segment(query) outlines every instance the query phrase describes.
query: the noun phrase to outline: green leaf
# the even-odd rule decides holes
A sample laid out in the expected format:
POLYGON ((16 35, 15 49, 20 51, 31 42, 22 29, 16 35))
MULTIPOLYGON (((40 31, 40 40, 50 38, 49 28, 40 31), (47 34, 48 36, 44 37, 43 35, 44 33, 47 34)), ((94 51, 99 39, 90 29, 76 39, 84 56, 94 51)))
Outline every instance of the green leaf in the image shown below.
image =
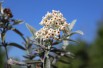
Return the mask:
POLYGON ((77 20, 76 19, 74 20, 70 23, 69 30, 72 30, 77 20))
POLYGON ((3 43, 5 40, 5 33, 1 33, 1 38, 3 43))
POLYGON ((78 34, 83 35, 84 33, 82 31, 78 30, 76 31, 71 33, 70 36, 76 34, 78 34))
POLYGON ((34 37, 35 38, 36 29, 34 28, 30 25, 26 23, 26 26, 34 37))
POLYGON ((14 23, 12 24, 15 25, 22 24, 24 22, 21 20, 13 20, 14 23))
POLYGON ((23 35, 19 30, 15 28, 11 28, 12 32, 13 31, 22 37, 22 38, 26 43, 26 40, 23 35))
POLYGON ((3 13, 2 2, 0 2, 0 13, 4 14, 3 13))
POLYGON ((15 28, 11 28, 12 31, 13 29, 13 31, 21 36, 23 36, 23 35, 20 31, 15 28))
POLYGON ((24 47, 19 44, 15 43, 9 43, 8 46, 13 46, 23 50, 26 50, 24 47))

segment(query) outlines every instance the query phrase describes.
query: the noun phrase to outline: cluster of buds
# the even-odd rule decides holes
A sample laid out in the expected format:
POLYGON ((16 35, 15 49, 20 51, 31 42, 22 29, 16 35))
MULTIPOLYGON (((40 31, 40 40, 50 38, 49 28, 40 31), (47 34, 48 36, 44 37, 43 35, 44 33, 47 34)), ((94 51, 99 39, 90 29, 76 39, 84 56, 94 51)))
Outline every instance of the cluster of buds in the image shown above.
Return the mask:
POLYGON ((14 17, 13 16, 11 10, 8 8, 6 8, 3 10, 4 14, 5 14, 10 18, 14 17))
POLYGON ((3 8, 5 9, 1 9, 0 12, 0 21, 4 23, 6 23, 10 21, 9 19, 13 17, 11 10, 8 8, 3 8))
POLYGON ((41 22, 39 23, 44 26, 43 28, 36 32, 36 36, 37 38, 50 39, 50 38, 57 39, 59 36, 60 38, 60 32, 62 31, 68 33, 69 29, 69 25, 66 21, 66 20, 63 16, 63 15, 60 11, 52 10, 52 13, 48 12, 47 13, 43 18, 41 22))

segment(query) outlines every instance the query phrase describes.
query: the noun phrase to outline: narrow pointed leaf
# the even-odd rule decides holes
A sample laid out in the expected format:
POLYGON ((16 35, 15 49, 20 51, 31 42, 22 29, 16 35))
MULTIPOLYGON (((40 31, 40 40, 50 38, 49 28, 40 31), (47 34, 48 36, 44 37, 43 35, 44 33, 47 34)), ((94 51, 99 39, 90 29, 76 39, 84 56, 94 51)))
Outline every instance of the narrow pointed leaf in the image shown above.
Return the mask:
POLYGON ((78 34, 83 35, 84 33, 82 31, 78 30, 76 31, 71 33, 70 35, 78 34))
POLYGON ((80 42, 70 39, 67 40, 70 41, 78 43, 80 42))
POLYGON ((69 38, 70 39, 63 39, 66 40, 74 42, 79 43, 78 41, 73 40, 69 38))
POLYGON ((19 30, 15 28, 12 28, 10 29, 16 33, 21 36, 21 37, 26 43, 26 40, 23 35, 19 30))
POLYGON ((72 29, 74 26, 77 20, 76 19, 71 22, 73 23, 70 23, 69 30, 73 30, 72 29))
POLYGON ((0 13, 4 14, 3 13, 2 2, 0 2, 0 13))
POLYGON ((34 37, 35 37, 35 35, 36 29, 35 29, 30 25, 26 23, 26 26, 34 37))
POLYGON ((11 28, 12 31, 13 29, 13 31, 21 36, 23 36, 23 35, 20 31, 15 28, 11 28))
POLYGON ((19 44, 15 43, 9 43, 8 46, 13 46, 23 50, 26 50, 24 47, 19 44))
POLYGON ((13 25, 22 24, 24 22, 21 20, 13 20, 14 24, 13 22, 13 25))

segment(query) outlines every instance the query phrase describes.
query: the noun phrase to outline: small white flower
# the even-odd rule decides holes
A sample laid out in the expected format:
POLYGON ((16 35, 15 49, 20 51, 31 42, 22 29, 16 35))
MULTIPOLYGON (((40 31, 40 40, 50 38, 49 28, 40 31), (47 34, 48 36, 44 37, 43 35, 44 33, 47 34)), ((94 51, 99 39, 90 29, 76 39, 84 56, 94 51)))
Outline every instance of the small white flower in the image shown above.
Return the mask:
POLYGON ((65 26, 61 26, 60 29, 61 30, 65 30, 65 26))
POLYGON ((58 36, 60 35, 60 33, 59 29, 57 29, 55 35, 58 36))

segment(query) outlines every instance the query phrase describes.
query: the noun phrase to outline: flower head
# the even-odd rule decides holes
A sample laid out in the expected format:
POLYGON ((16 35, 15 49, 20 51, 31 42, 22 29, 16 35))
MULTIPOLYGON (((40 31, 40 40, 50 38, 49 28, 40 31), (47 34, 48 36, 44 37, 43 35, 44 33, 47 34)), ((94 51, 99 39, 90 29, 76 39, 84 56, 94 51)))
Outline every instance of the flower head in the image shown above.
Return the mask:
POLYGON ((61 35, 60 32, 62 31, 66 31, 64 32, 68 31, 69 24, 67 23, 65 18, 64 18, 62 13, 60 11, 52 10, 52 12, 47 12, 47 13, 42 19, 40 23, 40 24, 44 26, 43 28, 36 32, 36 37, 39 38, 47 39, 54 38, 52 39, 56 38, 61 35))

